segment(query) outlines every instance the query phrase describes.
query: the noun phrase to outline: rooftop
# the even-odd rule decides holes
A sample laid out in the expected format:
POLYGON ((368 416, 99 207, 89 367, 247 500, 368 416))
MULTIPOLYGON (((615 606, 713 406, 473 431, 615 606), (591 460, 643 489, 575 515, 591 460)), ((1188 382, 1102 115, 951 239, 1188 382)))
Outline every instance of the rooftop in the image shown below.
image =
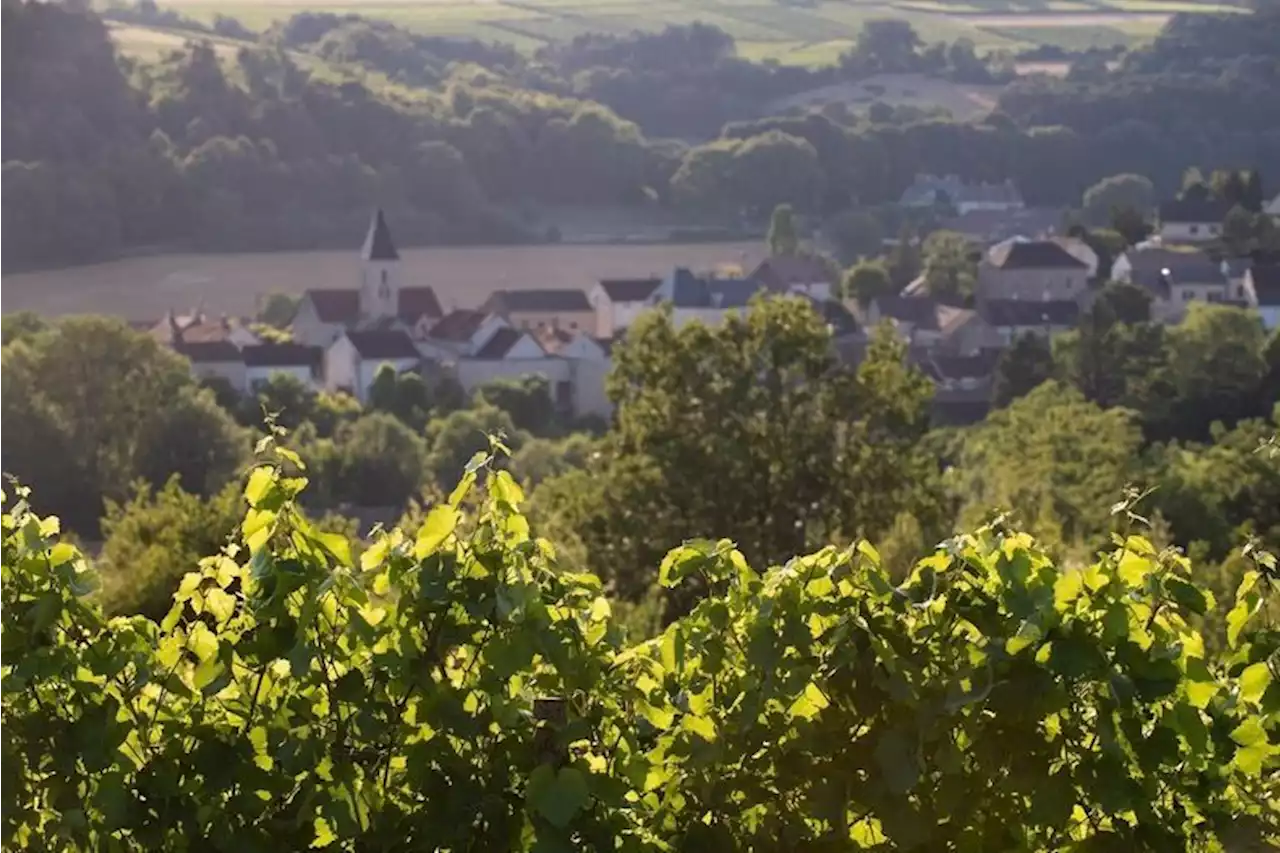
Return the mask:
POLYGON ((1252 281, 1254 294, 1258 305, 1270 307, 1280 306, 1280 264, 1260 264, 1252 267, 1249 274, 1252 281))
POLYGON ((354 289, 309 289, 302 295, 312 303, 320 322, 331 324, 343 324, 355 321, 359 315, 359 291, 354 289))
POLYGON ((244 362, 248 367, 281 367, 298 366, 315 367, 322 361, 323 353, 322 348, 290 342, 280 342, 278 343, 263 343, 244 347, 242 351, 244 362))
POLYGON ((489 315, 485 312, 473 309, 455 309, 441 319, 431 327, 428 336, 437 340, 457 342, 463 342, 470 341, 489 315))
POLYGON ((830 270, 820 258, 810 255, 783 255, 769 257, 762 261, 748 277, 758 281, 771 289, 784 290, 796 285, 805 285, 823 282, 834 284, 830 270))
POLYGON ((658 277, 633 279, 605 279, 600 281, 600 286, 612 302, 644 302, 663 281, 658 277))
POLYGON ((1076 257, 1062 246, 1051 240, 1011 240, 993 247, 988 253, 988 261, 1000 269, 1085 269, 1088 265, 1076 257))
POLYGON ((173 344, 174 350, 194 363, 243 363, 243 357, 240 349, 227 339, 207 341, 178 341, 173 344))
POLYGON ((1231 207, 1227 202, 1211 198, 1183 198, 1162 202, 1159 207, 1159 220, 1164 223, 1174 222, 1199 223, 1222 223, 1231 207))
POLYGON ((489 339, 476 353, 474 357, 481 359, 502 359, 508 354, 518 341, 522 339, 526 333, 520 330, 509 327, 502 327, 497 329, 489 339))
POLYGON ((362 360, 385 359, 419 359, 420 355, 412 340, 406 332, 396 329, 379 329, 358 331, 350 330, 346 332, 346 337, 351 343, 362 360))
POLYGON ((373 213, 363 246, 361 256, 364 261, 396 261, 400 259, 393 241, 382 210, 379 206, 373 213))
POLYGON ((492 313, 525 312, 590 312, 592 308, 585 292, 578 289, 531 289, 527 290, 495 290, 483 307, 492 313))

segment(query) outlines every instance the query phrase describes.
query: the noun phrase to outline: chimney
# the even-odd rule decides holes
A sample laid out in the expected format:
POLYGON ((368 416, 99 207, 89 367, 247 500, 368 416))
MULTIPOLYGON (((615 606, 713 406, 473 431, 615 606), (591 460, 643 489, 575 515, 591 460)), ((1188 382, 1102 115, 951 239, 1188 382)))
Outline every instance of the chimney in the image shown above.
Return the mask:
POLYGON ((179 324, 172 308, 170 308, 166 314, 166 318, 169 326, 171 343, 180 343, 182 340, 182 335, 183 329, 179 324))

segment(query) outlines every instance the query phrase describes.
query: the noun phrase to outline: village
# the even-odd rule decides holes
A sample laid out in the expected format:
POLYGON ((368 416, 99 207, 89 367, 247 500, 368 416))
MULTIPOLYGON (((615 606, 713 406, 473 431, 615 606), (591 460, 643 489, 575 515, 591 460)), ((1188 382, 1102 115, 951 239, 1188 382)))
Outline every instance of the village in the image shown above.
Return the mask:
POLYGON ((1113 260, 1108 277, 1099 276, 1099 255, 1081 238, 1055 235, 1052 224, 1018 234, 1019 226, 1033 226, 1036 218, 1011 185, 969 185, 955 178, 920 177, 902 199, 903 206, 936 205, 942 199, 957 212, 955 228, 979 246, 983 236, 1002 238, 984 246, 970 306, 931 296, 921 276, 898 293, 862 302, 843 294, 832 266, 812 254, 767 257, 750 271, 674 268, 663 277, 601 280, 590 290, 556 288, 495 290, 479 305, 444 311, 431 284, 405 280, 391 227, 381 209, 374 211, 361 252, 360 278, 350 289, 313 289, 303 292, 286 341, 257 334, 246 320, 211 317, 198 310, 138 324, 190 360, 195 375, 249 394, 274 373, 288 373, 312 388, 347 392, 363 403, 380 368, 388 364, 398 373, 417 372, 430 384, 451 378, 467 393, 488 381, 534 375, 545 377, 558 411, 569 417, 609 418, 612 407, 604 391, 612 347, 644 312, 668 303, 677 327, 697 320, 711 325, 745 309, 756 295, 792 295, 807 299, 830 325, 834 347, 844 362, 857 363, 873 326, 887 319, 908 345, 909 358, 935 382, 934 421, 940 423, 973 423, 989 410, 993 375, 1000 353, 1022 334, 1052 335, 1075 327, 1105 279, 1136 284, 1150 294, 1152 320, 1176 324, 1196 301, 1256 308, 1268 330, 1280 325, 1280 266, 1212 259, 1202 246, 1220 234, 1222 212, 1210 201, 1197 205, 1181 199, 1161 206, 1158 231, 1113 260))

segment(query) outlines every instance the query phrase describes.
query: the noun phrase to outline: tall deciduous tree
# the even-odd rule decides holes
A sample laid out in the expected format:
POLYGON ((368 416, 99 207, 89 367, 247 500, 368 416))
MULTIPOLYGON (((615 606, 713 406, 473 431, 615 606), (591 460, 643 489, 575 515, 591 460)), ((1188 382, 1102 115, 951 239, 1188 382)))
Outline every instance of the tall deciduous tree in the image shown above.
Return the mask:
POLYGON ((40 495, 76 530, 94 532, 106 498, 123 499, 140 476, 159 486, 177 472, 185 489, 204 494, 216 489, 234 474, 249 441, 230 417, 217 406, 209 392, 200 391, 185 360, 117 320, 101 317, 65 318, 47 332, 3 348, 3 468, 39 490, 40 495))
POLYGON ((790 204, 780 204, 774 208, 771 218, 767 239, 767 244, 771 255, 778 256, 786 256, 795 255, 799 249, 799 237, 795 220, 794 210, 790 204))
POLYGON ((1052 350, 1045 336, 1026 332, 1017 338, 1009 348, 1002 352, 996 367, 992 388, 992 406, 1002 408, 1028 394, 1038 386, 1052 378, 1054 373, 1054 362, 1052 350))
POLYGON ((828 330, 808 304, 796 298, 757 301, 745 317, 736 317, 713 329, 697 323, 677 329, 669 313, 655 312, 639 321, 616 352, 608 390, 617 407, 617 424, 600 467, 547 482, 549 513, 560 518, 585 544, 592 566, 608 574, 624 595, 639 596, 652 581, 663 552, 688 537, 728 537, 760 561, 777 561, 799 547, 888 529, 900 511, 912 511, 928 530, 936 527, 937 515, 929 485, 936 470, 916 444, 926 429, 931 386, 921 374, 905 365, 902 346, 887 329, 877 333, 861 366, 855 372, 836 361, 828 330))
POLYGON ((887 265, 881 260, 864 260, 847 270, 842 281, 843 297, 856 300, 861 307, 867 308, 876 298, 893 293, 893 286, 887 265))

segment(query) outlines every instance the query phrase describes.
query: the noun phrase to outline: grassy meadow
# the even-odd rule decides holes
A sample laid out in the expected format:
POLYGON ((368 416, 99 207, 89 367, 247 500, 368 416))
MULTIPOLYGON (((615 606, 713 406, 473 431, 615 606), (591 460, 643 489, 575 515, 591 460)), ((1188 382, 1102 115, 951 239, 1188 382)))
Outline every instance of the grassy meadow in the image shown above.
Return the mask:
MULTIPOLYGON (((816 0, 808 5, 779 3, 775 0, 422 0, 410 3, 380 0, 161 0, 187 16, 208 21, 218 14, 233 16, 256 31, 299 11, 357 12, 368 17, 386 19, 423 34, 466 37, 507 43, 526 51, 591 32, 624 33, 698 21, 719 26, 736 38, 741 55, 758 60, 770 59, 789 64, 810 65, 829 63, 848 47, 868 18, 893 17, 909 20, 926 41, 970 38, 982 49, 1019 49, 1040 44, 1056 44, 1066 48, 1128 44, 1151 37, 1171 14, 1236 8, 1232 3, 1191 0, 933 0, 816 0)), ((181 36, 131 27, 118 30, 117 39, 126 50, 142 53, 157 50, 157 41, 181 36)))

